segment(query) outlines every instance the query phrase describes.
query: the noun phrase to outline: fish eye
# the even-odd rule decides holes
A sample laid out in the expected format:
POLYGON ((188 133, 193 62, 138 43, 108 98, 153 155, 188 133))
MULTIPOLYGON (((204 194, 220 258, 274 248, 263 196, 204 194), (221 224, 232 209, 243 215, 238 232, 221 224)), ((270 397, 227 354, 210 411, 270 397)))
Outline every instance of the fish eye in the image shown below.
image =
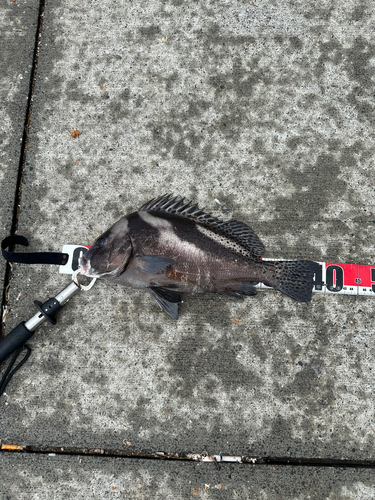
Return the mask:
POLYGON ((104 244, 106 240, 106 238, 102 237, 98 239, 96 243, 98 245, 96 246, 102 247, 104 244))

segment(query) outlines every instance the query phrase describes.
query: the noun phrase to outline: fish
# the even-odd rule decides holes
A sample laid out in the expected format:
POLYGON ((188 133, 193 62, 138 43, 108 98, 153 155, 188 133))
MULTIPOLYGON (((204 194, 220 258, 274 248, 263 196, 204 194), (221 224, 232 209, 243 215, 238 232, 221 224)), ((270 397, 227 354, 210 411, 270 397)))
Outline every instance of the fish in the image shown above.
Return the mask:
POLYGON ((311 300, 314 276, 318 268, 318 263, 306 260, 284 261, 261 260, 265 249, 260 239, 248 225, 236 220, 225 221, 211 215, 183 197, 166 194, 146 202, 138 211, 123 217, 95 240, 87 252, 79 259, 80 273, 87 276, 105 279, 129 287, 147 289, 161 308, 174 319, 178 320, 178 304, 182 302, 181 293, 212 293, 241 300, 245 296, 254 296, 257 292, 255 286, 260 282, 281 292, 296 301, 307 302, 311 300))

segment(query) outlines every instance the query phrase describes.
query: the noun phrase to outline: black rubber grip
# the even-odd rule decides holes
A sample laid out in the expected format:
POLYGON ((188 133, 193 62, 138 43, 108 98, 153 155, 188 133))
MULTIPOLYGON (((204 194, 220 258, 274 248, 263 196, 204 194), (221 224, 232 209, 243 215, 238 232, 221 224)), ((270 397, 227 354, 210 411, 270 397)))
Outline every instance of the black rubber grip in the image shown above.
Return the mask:
POLYGON ((29 338, 35 333, 30 331, 25 327, 25 323, 21 322, 20 324, 16 326, 13 330, 0 341, 0 364, 11 354, 16 350, 26 343, 29 338))

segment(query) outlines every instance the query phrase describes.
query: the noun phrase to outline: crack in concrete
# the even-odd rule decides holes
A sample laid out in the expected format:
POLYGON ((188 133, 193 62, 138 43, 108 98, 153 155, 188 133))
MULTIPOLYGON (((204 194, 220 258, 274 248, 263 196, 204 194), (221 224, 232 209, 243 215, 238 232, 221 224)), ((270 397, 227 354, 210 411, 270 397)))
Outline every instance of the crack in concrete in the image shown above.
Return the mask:
POLYGON ((33 454, 46 454, 52 457, 58 455, 85 456, 99 456, 117 458, 125 458, 146 459, 208 462, 212 463, 218 468, 220 463, 236 463, 254 465, 302 466, 352 468, 375 468, 375 460, 357 460, 341 458, 287 457, 278 457, 274 456, 264 457, 254 457, 242 455, 225 455, 221 453, 216 455, 193 453, 172 452, 137 450, 129 450, 94 448, 61 447, 49 446, 34 446, 30 445, 26 446, 9 444, 1 444, 1 452, 17 452, 33 454))
MULTIPOLYGON (((38 21, 35 39, 35 43, 32 67, 30 77, 28 100, 22 137, 18 173, 15 192, 12 222, 11 229, 11 235, 17 234, 18 223, 21 207, 22 188, 28 143, 29 127, 32 114, 33 99, 34 95, 38 64, 43 24, 45 4, 45 0, 40 0, 39 9, 38 21)), ((5 273, 1 309, 2 313, 0 339, 4 337, 8 305, 12 271, 12 267, 11 263, 7 262, 5 273)), ((13 247, 8 250, 12 251, 13 247)))

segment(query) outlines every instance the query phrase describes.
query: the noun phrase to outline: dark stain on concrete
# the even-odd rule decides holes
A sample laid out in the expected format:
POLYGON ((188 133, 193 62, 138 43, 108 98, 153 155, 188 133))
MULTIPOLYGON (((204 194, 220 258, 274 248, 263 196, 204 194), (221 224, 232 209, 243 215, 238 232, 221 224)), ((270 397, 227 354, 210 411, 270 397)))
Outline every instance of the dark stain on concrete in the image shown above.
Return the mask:
POLYGON ((298 146, 304 143, 304 138, 300 136, 296 136, 287 140, 287 144, 288 148, 292 149, 293 151, 297 149, 298 146))
MULTIPOLYGON (((290 220, 298 218, 304 220, 307 225, 320 220, 324 214, 328 204, 336 199, 346 199, 348 188, 346 182, 341 176, 342 161, 336 159, 334 155, 329 153, 325 153, 320 155, 314 163, 308 167, 297 164, 284 172, 285 177, 294 188, 294 192, 288 196, 282 195, 274 198, 275 221, 265 222, 262 225, 262 230, 266 232, 275 228, 277 223, 279 233, 290 230, 290 220)), ((352 165, 355 160, 349 153, 348 155, 342 155, 341 158, 345 157, 346 164, 352 165)), ((290 144, 292 148, 297 147, 300 138, 292 138, 290 144)), ((288 247, 288 241, 284 240, 282 244, 288 247)), ((340 222, 347 231, 348 231, 344 222, 340 222)))
POLYGON ((233 62, 233 69, 228 73, 219 73, 208 78, 208 82, 215 90, 217 97, 224 89, 233 90, 236 94, 238 99, 246 98, 247 99, 252 96, 253 87, 259 84, 261 79, 264 84, 270 83, 270 78, 268 73, 263 68, 259 67, 259 56, 254 56, 248 61, 246 66, 243 66, 243 62, 240 58, 236 58, 233 62))
POLYGON ((87 384, 89 387, 94 386, 100 387, 104 390, 109 385, 109 381, 110 377, 104 374, 103 371, 99 371, 88 367, 90 369, 84 371, 81 375, 81 379, 83 383, 87 384))
POLYGON ((143 37, 153 40, 157 37, 155 36, 159 36, 161 33, 160 27, 156 25, 151 25, 151 26, 139 28, 139 34, 143 37))
POLYGON ((259 334, 256 327, 248 330, 245 332, 248 333, 247 343, 252 353, 259 358, 262 362, 266 362, 269 354, 267 347, 265 344, 263 336, 259 334))
POLYGON ((303 42, 300 38, 296 36, 293 36, 289 38, 289 42, 293 50, 296 51, 301 50, 303 47, 303 42))
POLYGON ((113 220, 113 224, 114 223, 123 216, 127 214, 122 214, 122 208, 118 201, 109 201, 103 206, 103 210, 106 212, 111 212, 111 216, 113 220))
MULTIPOLYGON (((316 5, 307 7, 305 4, 301 4, 301 8, 300 12, 305 18, 309 20, 311 19, 320 20, 326 23, 329 22, 333 12, 335 8, 333 4, 328 8, 320 7, 316 5)), ((318 24, 317 30, 321 31, 322 27, 318 24)))
POLYGON ((197 331, 191 335, 187 336, 180 341, 177 346, 172 348, 168 358, 168 362, 171 367, 171 374, 179 380, 173 390, 175 396, 183 399, 191 397, 194 391, 202 381, 209 390, 210 383, 214 388, 218 385, 229 391, 239 387, 246 387, 250 389, 258 387, 262 384, 261 380, 258 375, 250 371, 238 361, 236 357, 239 346, 234 346, 230 338, 226 334, 215 342, 206 342, 200 333, 197 331))
POLYGON ((372 98, 373 90, 373 77, 375 73, 375 69, 370 62, 375 57, 375 45, 360 36, 353 40, 352 46, 348 48, 344 48, 338 40, 333 39, 328 42, 322 42, 319 44, 320 56, 316 65, 315 72, 316 77, 320 79, 324 73, 326 63, 330 63, 335 65, 341 67, 351 81, 356 84, 346 98, 349 104, 354 107, 357 113, 357 120, 374 122, 374 106, 362 99, 367 98, 372 98))
POLYGON ((363 1, 360 1, 354 8, 347 17, 348 22, 349 21, 355 21, 357 22, 363 20, 363 19, 368 12, 369 8, 369 4, 365 4, 367 3, 363 1))
POLYGON ((209 51, 215 46, 220 48, 228 46, 248 46, 254 43, 256 39, 250 35, 229 35, 223 32, 219 25, 215 22, 211 22, 204 29, 196 30, 195 34, 197 38, 204 46, 208 55, 208 56, 212 56, 209 51))
MULTIPOLYGON (((170 111, 167 116, 157 122, 151 122, 146 125, 151 132, 153 138, 152 147, 153 151, 156 150, 160 156, 164 158, 170 156, 180 161, 189 162, 190 168, 199 167, 213 159, 213 149, 212 144, 205 144, 204 148, 200 151, 199 147, 206 133, 213 135, 215 131, 212 124, 200 122, 203 113, 213 105, 201 99, 189 98, 187 111, 170 111)), ((230 117, 226 117, 226 119, 220 123, 215 125, 215 127, 225 131, 229 124, 230 117)))
POLYGON ((165 87, 167 91, 170 91, 173 87, 175 83, 179 80, 179 76, 177 71, 174 71, 172 74, 164 78, 165 87))
POLYGON ((333 379, 325 377, 321 378, 319 367, 315 366, 317 362, 313 361, 305 366, 298 372, 290 383, 282 387, 276 382, 274 388, 274 394, 283 402, 298 400, 301 398, 300 404, 307 407, 307 414, 310 416, 317 416, 328 406, 333 405, 334 401, 334 384, 333 379))
POLYGON ((122 100, 123 99, 117 99, 115 100, 111 100, 109 103, 109 113, 111 117, 111 121, 115 123, 119 120, 125 119, 125 118, 129 116, 129 112, 126 106, 122 100))

